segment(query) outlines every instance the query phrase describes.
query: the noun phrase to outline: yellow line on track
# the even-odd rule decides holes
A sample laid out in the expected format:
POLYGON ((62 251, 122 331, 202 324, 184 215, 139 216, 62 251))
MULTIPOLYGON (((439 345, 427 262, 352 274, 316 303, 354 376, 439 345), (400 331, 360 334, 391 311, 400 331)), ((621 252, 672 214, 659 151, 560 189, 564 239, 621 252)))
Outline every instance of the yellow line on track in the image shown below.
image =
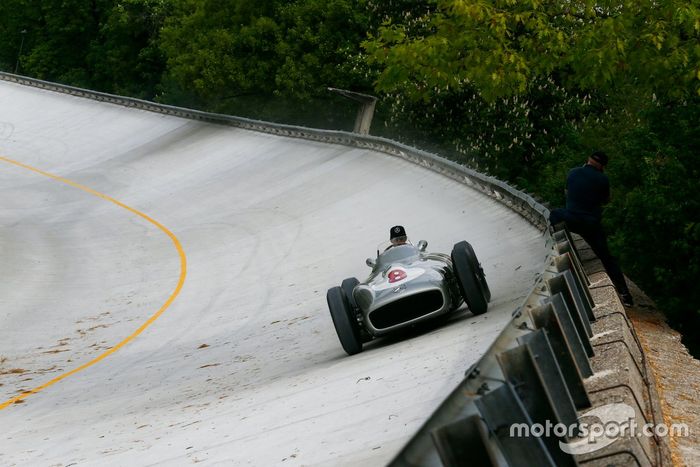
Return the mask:
POLYGON ((5 408, 47 388, 70 376, 94 365, 117 351, 132 341, 138 336, 165 312, 179 294, 185 282, 187 265, 185 252, 178 238, 168 229, 160 223, 147 215, 111 197, 68 179, 52 174, 23 163, 1 156, 0 161, 23 168, 76 188, 114 204, 144 219, 164 232, 172 241, 180 257, 180 273, 177 285, 161 308, 131 334, 117 344, 91 360, 36 387, 27 391, 0 404, 0 411, 5 408))

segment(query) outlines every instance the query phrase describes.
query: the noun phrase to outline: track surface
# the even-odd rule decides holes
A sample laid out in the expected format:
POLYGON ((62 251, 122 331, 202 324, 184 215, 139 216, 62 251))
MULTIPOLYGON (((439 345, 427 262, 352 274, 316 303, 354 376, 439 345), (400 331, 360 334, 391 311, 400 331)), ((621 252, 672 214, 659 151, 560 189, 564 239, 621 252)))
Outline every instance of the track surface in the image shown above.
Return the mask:
POLYGON ((66 377, 0 410, 0 465, 167 465, 192 463, 246 465, 380 465, 389 461, 487 347, 530 289, 544 258, 544 238, 523 220, 499 204, 451 180, 401 160, 370 151, 284 138, 184 120, 0 82, 0 156, 46 172, 42 174, 0 159, 0 253, 4 270, 0 289, 0 404, 57 378, 66 377), (455 241, 471 241, 484 267, 493 295, 489 313, 475 318, 466 310, 447 323, 392 340, 372 343, 359 356, 346 357, 337 341, 325 302, 325 290, 351 275, 363 279, 368 272, 364 260, 397 222, 405 225, 413 240, 428 239, 428 250, 448 252, 455 241), (65 375, 121 344, 122 348, 83 370, 65 375), (178 246, 157 223, 172 233, 187 259, 186 276, 178 246))

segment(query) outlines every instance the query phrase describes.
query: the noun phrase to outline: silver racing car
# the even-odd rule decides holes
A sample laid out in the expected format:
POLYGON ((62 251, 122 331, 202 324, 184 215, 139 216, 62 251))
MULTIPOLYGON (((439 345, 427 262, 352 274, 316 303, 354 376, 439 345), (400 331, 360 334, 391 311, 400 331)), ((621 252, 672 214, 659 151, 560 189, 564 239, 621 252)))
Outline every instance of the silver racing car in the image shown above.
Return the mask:
POLYGON ((367 258, 366 264, 373 270, 362 284, 355 278, 347 278, 340 286, 328 289, 327 300, 333 322, 343 349, 350 355, 360 352, 364 343, 402 328, 454 312, 465 302, 473 314, 481 314, 486 312, 491 295, 483 270, 470 244, 464 240, 455 244, 450 255, 439 253, 426 253, 427 242, 422 240, 415 246, 409 242, 401 245, 379 246, 376 259, 367 258))

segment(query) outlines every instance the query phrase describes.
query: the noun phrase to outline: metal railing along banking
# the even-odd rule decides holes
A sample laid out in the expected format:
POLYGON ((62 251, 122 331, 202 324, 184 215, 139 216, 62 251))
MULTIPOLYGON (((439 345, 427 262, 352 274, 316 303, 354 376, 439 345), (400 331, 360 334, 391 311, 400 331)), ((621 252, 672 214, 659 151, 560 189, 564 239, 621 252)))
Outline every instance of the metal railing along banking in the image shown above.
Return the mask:
POLYGON ((571 425, 577 422, 577 411, 592 406, 583 381, 594 373, 589 360, 593 355, 591 322, 595 320, 588 280, 573 242, 566 230, 552 234, 548 228, 548 209, 532 197, 501 181, 430 153, 383 138, 272 123, 187 109, 87 90, 0 72, 0 79, 24 85, 163 114, 282 136, 369 149, 402 158, 458 181, 502 203, 545 233, 548 253, 543 264, 543 269, 530 293, 514 312, 512 319, 477 363, 467 371, 463 380, 429 418, 391 463, 392 466, 455 465, 576 465, 578 459, 560 449, 557 437, 512 437, 504 428, 510 425, 544 423, 548 420, 571 425))

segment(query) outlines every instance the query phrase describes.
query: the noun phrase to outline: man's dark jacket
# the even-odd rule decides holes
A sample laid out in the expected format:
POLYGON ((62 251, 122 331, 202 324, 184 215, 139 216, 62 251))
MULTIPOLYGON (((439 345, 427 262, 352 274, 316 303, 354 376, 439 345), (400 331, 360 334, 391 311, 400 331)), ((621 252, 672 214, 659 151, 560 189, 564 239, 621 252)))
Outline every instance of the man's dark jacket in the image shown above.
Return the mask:
POLYGON ((600 222, 602 214, 602 206, 608 202, 610 197, 609 179, 605 174, 594 167, 588 164, 581 167, 575 168, 570 171, 567 178, 567 196, 566 207, 569 212, 584 220, 591 222, 600 222))

